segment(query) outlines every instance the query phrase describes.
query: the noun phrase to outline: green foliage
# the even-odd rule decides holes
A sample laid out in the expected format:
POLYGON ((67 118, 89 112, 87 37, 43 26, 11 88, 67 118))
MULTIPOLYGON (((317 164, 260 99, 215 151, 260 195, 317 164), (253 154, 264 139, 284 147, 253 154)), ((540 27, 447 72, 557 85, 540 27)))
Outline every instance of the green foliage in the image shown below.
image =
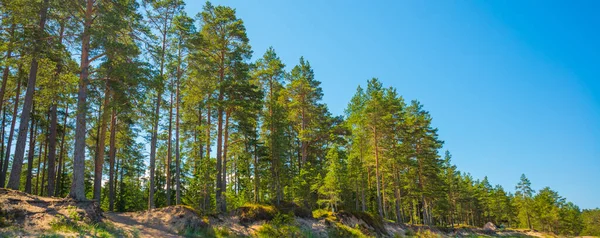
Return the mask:
POLYGON ((597 209, 589 209, 583 210, 582 214, 581 215, 583 222, 582 220, 583 229, 581 233, 581 235, 588 236, 600 236, 600 209, 596 208, 597 209))

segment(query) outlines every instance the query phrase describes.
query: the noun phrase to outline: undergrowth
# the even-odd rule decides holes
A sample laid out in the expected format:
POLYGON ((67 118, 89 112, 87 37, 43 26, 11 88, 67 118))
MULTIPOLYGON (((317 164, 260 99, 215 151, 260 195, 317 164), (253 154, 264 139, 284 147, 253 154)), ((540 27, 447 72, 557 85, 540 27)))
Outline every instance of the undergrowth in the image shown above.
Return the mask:
POLYGON ((281 237, 304 238, 311 238, 316 237, 311 230, 307 229, 302 229, 295 220, 295 217, 293 213, 285 214, 281 213, 277 213, 273 219, 269 222, 260 227, 256 235, 261 238, 277 238, 281 237))

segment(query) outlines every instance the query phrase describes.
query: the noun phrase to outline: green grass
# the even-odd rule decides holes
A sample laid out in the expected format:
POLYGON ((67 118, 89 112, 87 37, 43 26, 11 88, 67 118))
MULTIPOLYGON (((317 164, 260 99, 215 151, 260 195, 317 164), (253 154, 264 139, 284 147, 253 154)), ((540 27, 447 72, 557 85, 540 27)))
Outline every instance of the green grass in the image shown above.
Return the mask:
POLYGON ((181 235, 185 237, 194 238, 198 237, 198 238, 202 237, 203 238, 205 237, 210 238, 225 238, 225 237, 229 238, 238 237, 237 235, 231 233, 227 228, 223 227, 205 227, 207 228, 191 229, 186 229, 181 235))
POLYGON ((370 237, 372 236, 365 235, 358 227, 354 228, 343 224, 339 222, 330 220, 331 224, 332 224, 332 228, 329 229, 328 233, 329 237, 342 238, 348 237, 361 238, 365 238, 370 237))
MULTIPOLYGON (((76 219, 70 219, 66 217, 60 217, 50 223, 51 229, 52 232, 71 233, 76 233, 80 236, 89 236, 101 238, 120 237, 130 236, 133 237, 139 237, 139 232, 134 232, 130 234, 126 234, 122 229, 117 228, 111 223, 102 223, 88 224, 81 222, 76 219)), ((54 234, 48 234, 50 238, 54 234)))

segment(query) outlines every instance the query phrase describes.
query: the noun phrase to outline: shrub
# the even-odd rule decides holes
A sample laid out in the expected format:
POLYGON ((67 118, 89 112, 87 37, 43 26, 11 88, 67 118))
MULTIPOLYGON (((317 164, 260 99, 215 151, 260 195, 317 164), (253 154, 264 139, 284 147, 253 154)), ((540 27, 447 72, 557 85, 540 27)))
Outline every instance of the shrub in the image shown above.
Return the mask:
POLYGON ((238 214, 240 218, 240 222, 244 224, 251 223, 256 221, 265 220, 269 221, 273 219, 277 213, 277 210, 272 206, 256 204, 248 204, 250 203, 244 205, 236 210, 237 216, 238 214))

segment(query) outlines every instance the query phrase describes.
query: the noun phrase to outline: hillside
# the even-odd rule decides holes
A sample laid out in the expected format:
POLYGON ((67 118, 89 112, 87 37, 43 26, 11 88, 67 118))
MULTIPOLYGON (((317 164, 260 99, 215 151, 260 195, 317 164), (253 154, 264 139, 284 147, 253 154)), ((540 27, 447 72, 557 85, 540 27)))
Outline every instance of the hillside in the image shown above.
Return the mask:
POLYGON ((12 190, 0 189, 1 237, 72 237, 76 236, 95 237, 290 237, 401 237, 421 236, 438 237, 469 237, 474 236, 541 237, 541 233, 527 233, 520 231, 493 231, 475 228, 464 228, 453 231, 443 231, 439 229, 416 226, 399 225, 395 223, 380 221, 365 213, 353 213, 345 212, 333 213, 320 210, 316 213, 317 219, 292 209, 286 214, 271 206, 250 205, 244 206, 228 215, 214 215, 202 216, 192 209, 184 206, 174 206, 156 209, 149 212, 127 212, 123 213, 103 212, 94 201, 76 202, 71 199, 40 197, 12 190))

